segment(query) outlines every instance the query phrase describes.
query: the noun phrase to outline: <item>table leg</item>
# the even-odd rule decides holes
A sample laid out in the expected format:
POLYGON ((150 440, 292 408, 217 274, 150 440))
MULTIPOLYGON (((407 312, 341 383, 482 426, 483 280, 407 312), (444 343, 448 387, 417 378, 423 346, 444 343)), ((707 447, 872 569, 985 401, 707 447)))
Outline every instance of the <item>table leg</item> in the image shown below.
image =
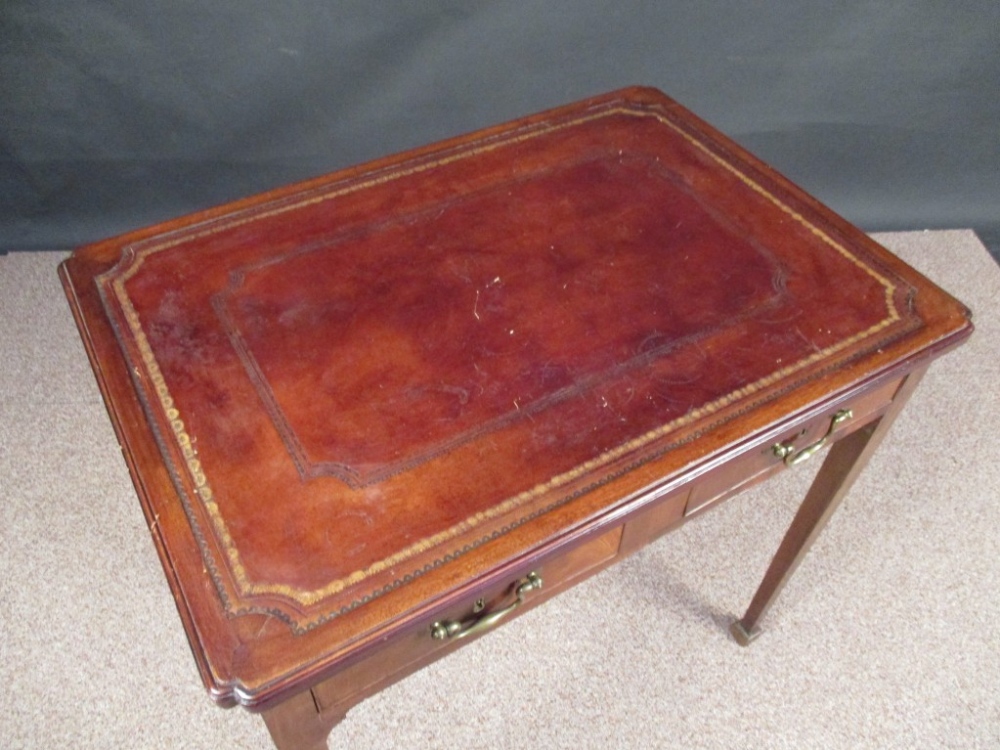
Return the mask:
POLYGON ((312 691, 306 690, 274 707, 263 712, 262 716, 274 742, 277 750, 328 750, 327 738, 330 732, 344 717, 344 712, 322 710, 312 691))
POLYGON ((880 418, 834 443, 778 549, 744 617, 731 625, 731 633, 740 644, 746 646, 760 634, 758 624, 797 567, 877 448, 892 423, 916 387, 927 366, 907 375, 887 410, 880 418))

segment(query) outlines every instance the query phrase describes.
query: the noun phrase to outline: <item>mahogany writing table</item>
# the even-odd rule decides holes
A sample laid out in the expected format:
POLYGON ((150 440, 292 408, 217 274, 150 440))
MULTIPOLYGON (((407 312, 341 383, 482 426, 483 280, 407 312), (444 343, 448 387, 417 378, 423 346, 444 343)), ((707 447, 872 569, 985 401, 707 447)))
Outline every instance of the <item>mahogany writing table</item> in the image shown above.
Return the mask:
POLYGON ((61 268, 61 277, 126 458, 202 678, 215 701, 261 712, 279 748, 318 748, 351 705, 640 547, 740 489, 832 446, 734 637, 744 644, 755 636, 762 616, 880 440, 932 359, 963 341, 973 331, 966 308, 844 221, 658 91, 630 88, 81 248, 61 268))

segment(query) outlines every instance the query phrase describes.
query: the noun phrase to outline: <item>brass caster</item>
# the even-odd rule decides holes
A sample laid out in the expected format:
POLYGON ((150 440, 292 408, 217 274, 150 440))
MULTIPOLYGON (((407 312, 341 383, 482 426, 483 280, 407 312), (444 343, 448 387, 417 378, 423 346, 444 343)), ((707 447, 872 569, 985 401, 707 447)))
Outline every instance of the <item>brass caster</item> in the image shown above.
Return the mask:
POLYGON ((742 646, 749 646, 762 632, 758 627, 749 632, 745 629, 741 621, 737 620, 731 624, 730 631, 735 640, 742 646))

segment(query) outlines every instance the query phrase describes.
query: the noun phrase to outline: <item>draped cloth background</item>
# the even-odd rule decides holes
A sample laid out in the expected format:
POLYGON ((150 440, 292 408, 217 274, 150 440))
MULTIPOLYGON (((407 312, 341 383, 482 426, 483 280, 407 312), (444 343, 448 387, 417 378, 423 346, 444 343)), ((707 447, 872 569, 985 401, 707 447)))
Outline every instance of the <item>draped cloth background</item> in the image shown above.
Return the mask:
POLYGON ((441 0, 361 2, 234 0, 170 4, 148 0, 67 3, 60 0, 6 0, 0 11, 0 250, 64 249, 327 172, 629 85, 655 85, 866 230, 971 226, 1000 251, 1000 146, 996 124, 1000 119, 1000 4, 993 0, 878 2, 675 0, 623 4, 599 0, 441 0))

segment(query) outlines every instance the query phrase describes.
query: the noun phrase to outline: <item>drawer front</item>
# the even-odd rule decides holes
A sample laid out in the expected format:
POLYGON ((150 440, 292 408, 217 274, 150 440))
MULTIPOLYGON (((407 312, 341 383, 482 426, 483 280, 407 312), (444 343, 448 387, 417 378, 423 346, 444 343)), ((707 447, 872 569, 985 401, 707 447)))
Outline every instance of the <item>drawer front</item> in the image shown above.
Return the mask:
POLYGON ((682 522, 690 493, 690 487, 684 487, 656 500, 653 504, 639 511, 626 522, 623 533, 620 547, 622 556, 629 554, 652 542, 682 522))
POLYGON ((618 556, 623 527, 618 526, 563 553, 553 556, 510 580, 495 585, 476 598, 441 612, 432 620, 392 640, 371 656, 348 667, 311 690, 321 710, 345 709, 432 662, 479 635, 501 625, 508 615, 513 617, 520 611, 545 601, 588 575, 603 568, 618 556), (502 611, 507 614, 479 629, 474 626, 502 611), (540 587, 524 586, 530 581, 537 579, 541 581, 540 587), (520 598, 524 604, 512 607, 520 598), (450 628, 456 631, 450 635, 446 634, 450 628), (459 635, 464 630, 469 637, 459 635))
POLYGON ((484 633, 498 626, 510 615, 523 608, 541 603, 586 576, 587 572, 594 572, 618 556, 623 528, 618 526, 606 532, 547 560, 521 575, 496 587, 492 593, 461 605, 452 614, 439 617, 426 631, 433 640, 444 643, 454 643, 466 637, 484 633))
POLYGON ((789 429, 775 440, 766 441, 751 448, 696 481, 690 495, 685 511, 686 517, 706 509, 719 501, 749 487, 785 466, 785 460, 774 449, 781 444, 790 455, 788 460, 805 457, 803 451, 829 435, 825 444, 866 424, 890 403, 901 381, 896 380, 863 393, 846 404, 836 407, 821 415, 789 429), (842 421, 836 421, 837 413, 849 409, 852 415, 842 421))

